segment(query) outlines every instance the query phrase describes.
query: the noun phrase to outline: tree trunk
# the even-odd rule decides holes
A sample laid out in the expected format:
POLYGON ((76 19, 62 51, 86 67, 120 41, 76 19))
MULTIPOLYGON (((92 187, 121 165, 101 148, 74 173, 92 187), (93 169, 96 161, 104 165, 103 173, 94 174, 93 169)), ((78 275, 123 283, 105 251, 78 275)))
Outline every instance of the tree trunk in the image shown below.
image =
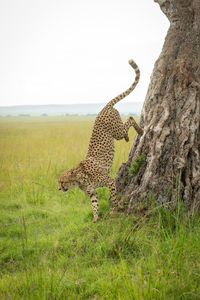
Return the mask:
POLYGON ((160 203, 164 205, 172 204, 174 206, 179 199, 184 200, 188 208, 196 211, 200 209, 200 0, 154 0, 159 4, 162 11, 169 19, 170 25, 161 54, 155 64, 142 112, 141 117, 141 124, 144 128, 144 135, 141 137, 137 136, 134 141, 130 152, 128 161, 121 166, 116 178, 116 184, 118 193, 124 196, 122 199, 126 199, 128 213, 133 211, 136 203, 143 199, 154 198, 160 203))

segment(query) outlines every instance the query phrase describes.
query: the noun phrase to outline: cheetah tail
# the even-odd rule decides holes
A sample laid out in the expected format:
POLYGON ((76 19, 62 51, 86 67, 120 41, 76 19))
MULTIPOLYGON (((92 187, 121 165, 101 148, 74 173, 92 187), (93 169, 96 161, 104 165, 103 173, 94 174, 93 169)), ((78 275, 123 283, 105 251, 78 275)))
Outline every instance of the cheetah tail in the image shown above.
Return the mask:
POLYGON ((131 59, 130 58, 129 63, 135 71, 136 75, 135 79, 132 85, 124 92, 120 94, 111 100, 106 106, 111 106, 109 105, 113 106, 118 102, 130 94, 134 89, 139 81, 140 75, 140 71, 136 63, 131 59))

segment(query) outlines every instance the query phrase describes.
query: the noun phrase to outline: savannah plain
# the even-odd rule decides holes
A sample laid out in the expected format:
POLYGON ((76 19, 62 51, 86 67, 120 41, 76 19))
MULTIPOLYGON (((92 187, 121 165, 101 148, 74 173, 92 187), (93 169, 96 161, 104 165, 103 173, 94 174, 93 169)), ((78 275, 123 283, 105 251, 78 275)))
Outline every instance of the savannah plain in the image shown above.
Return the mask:
MULTIPOLYGON (((100 218, 96 224, 92 222, 93 215, 90 200, 82 191, 77 188, 64 193, 58 191, 57 178, 64 171, 77 165, 85 156, 92 128, 94 117, 36 117, 28 118, 0 118, 0 164, 1 168, 0 179, 0 299, 99 299, 143 300, 150 299, 178 299, 200 299, 200 217, 185 212, 183 203, 178 199, 177 207, 173 212, 163 208, 152 202, 147 215, 139 213, 140 209, 132 215, 127 216, 121 212, 110 216, 109 190, 105 188, 98 189, 100 218)), ((120 141, 116 142, 116 152, 111 174, 114 178, 121 164, 127 160, 129 151, 135 134, 132 128, 129 134, 130 142, 120 141)))

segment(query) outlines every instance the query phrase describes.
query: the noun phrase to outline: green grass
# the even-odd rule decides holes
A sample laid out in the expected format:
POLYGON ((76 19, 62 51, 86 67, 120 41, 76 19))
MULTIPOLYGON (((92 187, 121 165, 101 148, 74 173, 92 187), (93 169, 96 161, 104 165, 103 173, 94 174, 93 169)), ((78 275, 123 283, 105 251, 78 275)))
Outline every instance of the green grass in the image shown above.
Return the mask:
MULTIPOLYGON (((92 208, 89 200, 78 188, 63 194, 57 190, 57 177, 65 170, 78 164, 86 152, 94 118, 71 118, 67 117, 53 118, 0 118, 0 164, 1 168, 0 183, 0 299, 146 299, 200 299, 200 218, 188 216, 182 204, 178 204, 176 211, 171 212, 166 209, 152 205, 151 210, 147 216, 117 214, 110 217, 109 196, 109 191, 104 188, 98 190, 100 207, 100 220, 96 223, 92 223, 92 208)), ((132 129, 129 143, 121 141, 116 144, 116 155, 112 170, 114 177, 121 163, 127 159, 134 135, 132 129)))

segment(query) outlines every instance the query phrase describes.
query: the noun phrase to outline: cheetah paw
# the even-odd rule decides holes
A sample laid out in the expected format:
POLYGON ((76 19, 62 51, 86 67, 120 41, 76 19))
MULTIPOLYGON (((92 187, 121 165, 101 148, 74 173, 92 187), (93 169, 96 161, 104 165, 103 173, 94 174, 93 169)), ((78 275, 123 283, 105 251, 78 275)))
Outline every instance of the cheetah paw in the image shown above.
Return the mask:
POLYGON ((117 209, 114 209, 114 208, 110 211, 110 215, 114 215, 113 214, 117 213, 117 209))
POLYGON ((129 138, 128 135, 124 137, 125 141, 128 142, 129 142, 129 138))
POLYGON ((93 217, 93 221, 94 223, 98 220, 98 216, 97 215, 93 217))

